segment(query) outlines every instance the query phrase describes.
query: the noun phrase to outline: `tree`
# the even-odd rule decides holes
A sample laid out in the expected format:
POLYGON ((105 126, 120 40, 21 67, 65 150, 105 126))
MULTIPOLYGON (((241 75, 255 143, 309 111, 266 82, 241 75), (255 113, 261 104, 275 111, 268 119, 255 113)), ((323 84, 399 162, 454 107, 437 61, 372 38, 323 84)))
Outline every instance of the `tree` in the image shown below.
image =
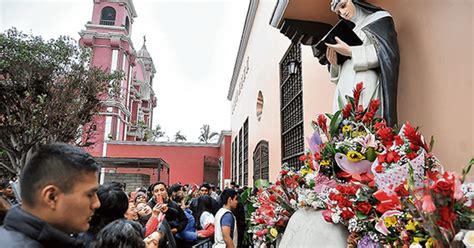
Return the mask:
POLYGON ((166 132, 162 131, 161 126, 160 124, 157 124, 155 128, 155 129, 150 130, 150 134, 149 135, 150 139, 148 140, 152 140, 155 141, 161 138, 164 138, 166 134, 164 133, 166 132))
POLYGON ((188 139, 184 136, 186 135, 181 134, 181 131, 179 131, 175 134, 174 141, 177 142, 185 141, 188 139))
POLYGON ((74 40, 68 37, 62 37, 45 41, 40 36, 26 35, 13 28, 0 35, 0 147, 9 159, 9 164, 2 163, 2 167, 8 167, 19 174, 25 164, 28 156, 32 153, 42 144, 54 142, 74 142, 78 145, 85 146, 91 145, 95 132, 96 126, 91 122, 102 107, 101 101, 113 97, 118 97, 119 84, 123 76, 123 72, 107 73, 99 68, 90 66, 91 56, 91 51, 78 46, 74 40))
POLYGON ((199 137, 198 136, 199 142, 207 143, 205 144, 209 143, 216 138, 219 137, 219 133, 215 132, 211 132, 210 130, 210 126, 207 124, 203 124, 203 125, 201 128, 201 133, 199 137))

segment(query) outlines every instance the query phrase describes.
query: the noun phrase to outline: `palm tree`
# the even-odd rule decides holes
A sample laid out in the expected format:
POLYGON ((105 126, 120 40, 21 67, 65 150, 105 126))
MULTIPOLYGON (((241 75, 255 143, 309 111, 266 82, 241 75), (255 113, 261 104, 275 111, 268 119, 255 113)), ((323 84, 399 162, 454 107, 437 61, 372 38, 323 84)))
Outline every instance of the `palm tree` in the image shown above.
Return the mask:
POLYGON ((181 131, 179 131, 175 134, 174 141, 176 142, 185 141, 187 140, 185 136, 186 135, 181 134, 181 131))
POLYGON ((218 137, 219 135, 219 133, 215 132, 211 132, 210 130, 210 126, 207 124, 203 124, 203 125, 201 128, 201 133, 199 137, 198 136, 199 142, 207 143, 206 144, 210 142, 214 139, 218 137))
POLYGON ((161 126, 160 124, 157 124, 155 128, 156 129, 151 130, 151 135, 150 135, 152 140, 155 141, 158 139, 165 137, 165 133, 166 132, 162 131, 161 126))

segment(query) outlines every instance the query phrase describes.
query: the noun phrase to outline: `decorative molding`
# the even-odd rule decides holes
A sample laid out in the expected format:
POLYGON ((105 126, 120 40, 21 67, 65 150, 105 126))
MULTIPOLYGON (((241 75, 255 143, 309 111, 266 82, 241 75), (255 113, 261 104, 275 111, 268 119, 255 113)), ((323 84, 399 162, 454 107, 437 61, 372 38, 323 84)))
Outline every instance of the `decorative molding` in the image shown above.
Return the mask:
POLYGON ((104 106, 109 107, 116 107, 120 109, 127 117, 130 117, 131 115, 131 113, 121 102, 114 100, 109 99, 103 102, 103 104, 104 106))
POLYGON ((232 99, 235 88, 238 76, 240 71, 247 46, 251 31, 257 11, 259 0, 250 0, 249 7, 246 18, 239 48, 236 60, 230 85, 227 98, 230 102, 232 99))
POLYGON ((283 23, 283 16, 286 9, 289 3, 289 0, 278 0, 278 1, 272 14, 270 21, 270 25, 276 28, 280 28, 283 23))
POLYGON ((224 139, 225 136, 231 136, 232 134, 233 133, 229 130, 222 130, 217 143, 219 146, 223 144, 222 143, 224 139))

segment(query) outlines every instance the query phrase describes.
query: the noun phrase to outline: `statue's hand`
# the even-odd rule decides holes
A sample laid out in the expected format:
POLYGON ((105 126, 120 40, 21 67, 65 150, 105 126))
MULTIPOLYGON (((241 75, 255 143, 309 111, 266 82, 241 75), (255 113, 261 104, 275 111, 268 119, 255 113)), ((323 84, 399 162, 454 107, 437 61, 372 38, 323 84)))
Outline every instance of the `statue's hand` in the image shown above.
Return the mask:
POLYGON ((335 37, 335 39, 337 43, 335 44, 333 44, 325 43, 327 47, 333 49, 338 53, 345 56, 351 57, 352 55, 352 50, 350 46, 346 43, 337 37, 335 37))
POLYGON ((326 55, 328 62, 332 65, 337 65, 337 54, 335 50, 329 47, 327 47, 326 55))

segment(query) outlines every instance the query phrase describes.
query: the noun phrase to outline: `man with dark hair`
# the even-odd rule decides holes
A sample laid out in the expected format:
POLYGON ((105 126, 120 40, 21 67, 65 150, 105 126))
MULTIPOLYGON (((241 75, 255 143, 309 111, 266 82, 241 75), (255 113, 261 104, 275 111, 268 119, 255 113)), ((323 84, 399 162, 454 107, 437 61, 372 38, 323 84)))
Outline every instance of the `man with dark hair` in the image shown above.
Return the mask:
POLYGON ((17 206, 11 209, 6 216, 4 226, 0 228, 0 244, 4 247, 30 247, 34 248, 53 247, 82 247, 82 242, 69 235, 86 231, 89 227, 89 222, 94 212, 100 205, 96 192, 98 187, 98 174, 99 166, 92 156, 77 147, 61 143, 44 145, 34 154, 23 169, 20 179, 22 206, 17 206))
POLYGON ((225 189, 222 193, 220 197, 221 203, 223 203, 223 207, 216 213, 215 220, 214 248, 233 248, 237 247, 238 232, 237 229, 235 216, 231 212, 236 208, 238 203, 238 195, 236 191, 232 189, 225 189))
POLYGON ((2 197, 9 202, 11 206, 18 204, 18 202, 16 198, 10 181, 9 180, 5 180, 1 182, 0 183, 0 196, 4 196, 2 197))

